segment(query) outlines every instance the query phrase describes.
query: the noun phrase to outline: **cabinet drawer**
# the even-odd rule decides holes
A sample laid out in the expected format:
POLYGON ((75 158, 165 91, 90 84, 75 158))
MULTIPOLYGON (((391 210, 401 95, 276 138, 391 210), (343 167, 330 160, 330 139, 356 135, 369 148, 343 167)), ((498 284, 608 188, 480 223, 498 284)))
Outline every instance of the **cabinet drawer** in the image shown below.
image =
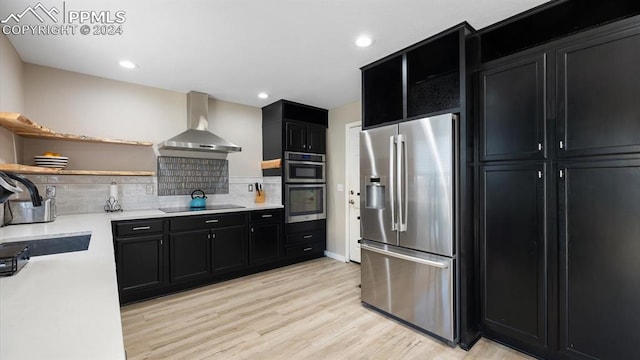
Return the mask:
POLYGON ((170 219, 170 232, 215 228, 244 225, 246 224, 246 213, 237 213, 235 214, 216 214, 197 216, 190 216, 178 217, 170 219))
POLYGON ((141 235, 157 233, 163 233, 163 219, 155 219, 153 220, 146 220, 124 221, 117 222, 115 225, 116 235, 118 237, 124 236, 141 235))
POLYGON ((325 241, 326 234, 324 230, 317 230, 315 231, 303 232, 288 234, 286 236, 286 245, 308 244, 308 243, 325 241))
POLYGON ((281 221, 283 218, 283 209, 275 209, 271 210, 254 211, 250 213, 251 223, 255 223, 269 221, 281 221))
POLYGON ((286 248, 286 257, 293 257, 306 255, 323 253, 325 248, 324 242, 320 241, 321 242, 316 242, 308 244, 304 244, 286 248))

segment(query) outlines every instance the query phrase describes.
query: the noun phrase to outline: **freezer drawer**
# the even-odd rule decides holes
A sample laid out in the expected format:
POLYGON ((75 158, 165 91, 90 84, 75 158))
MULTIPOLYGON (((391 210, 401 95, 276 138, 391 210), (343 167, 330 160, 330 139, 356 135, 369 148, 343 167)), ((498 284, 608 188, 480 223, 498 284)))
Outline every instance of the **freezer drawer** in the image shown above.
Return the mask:
POLYGON ((378 245, 365 241, 361 246, 362 253, 361 272, 361 300, 365 303, 414 325, 445 340, 451 344, 456 341, 454 321, 454 307, 453 290, 454 262, 452 258, 437 256, 385 245, 378 245))

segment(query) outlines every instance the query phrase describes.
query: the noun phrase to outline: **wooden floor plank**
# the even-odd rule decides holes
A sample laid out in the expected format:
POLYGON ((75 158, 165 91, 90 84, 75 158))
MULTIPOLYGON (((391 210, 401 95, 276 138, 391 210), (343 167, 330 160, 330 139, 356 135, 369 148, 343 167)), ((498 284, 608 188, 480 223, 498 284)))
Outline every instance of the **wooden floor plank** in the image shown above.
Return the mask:
POLYGON ((344 263, 326 258, 306 262, 123 307, 121 311, 125 346, 129 360, 148 359, 284 359, 432 359, 447 360, 468 359, 509 360, 532 359, 527 356, 483 338, 468 352, 458 348, 453 348, 362 306, 360 300, 360 268, 358 264, 344 263))

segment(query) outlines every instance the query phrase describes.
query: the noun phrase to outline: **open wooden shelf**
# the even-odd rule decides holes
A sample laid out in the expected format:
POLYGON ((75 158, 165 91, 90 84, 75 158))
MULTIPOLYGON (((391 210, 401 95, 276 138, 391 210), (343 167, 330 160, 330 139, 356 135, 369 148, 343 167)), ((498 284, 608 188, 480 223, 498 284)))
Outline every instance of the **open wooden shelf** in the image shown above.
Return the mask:
POLYGON ((18 113, 0 112, 0 125, 6 128, 16 134, 25 137, 45 139, 53 139, 71 141, 115 144, 144 146, 151 146, 154 144, 149 142, 113 139, 58 133, 41 125, 34 122, 23 115, 18 113))
POLYGON ((23 174, 54 175, 91 175, 114 176, 152 176, 156 173, 152 171, 127 171, 105 170, 70 170, 50 168, 17 164, 0 164, 0 171, 8 171, 23 174))

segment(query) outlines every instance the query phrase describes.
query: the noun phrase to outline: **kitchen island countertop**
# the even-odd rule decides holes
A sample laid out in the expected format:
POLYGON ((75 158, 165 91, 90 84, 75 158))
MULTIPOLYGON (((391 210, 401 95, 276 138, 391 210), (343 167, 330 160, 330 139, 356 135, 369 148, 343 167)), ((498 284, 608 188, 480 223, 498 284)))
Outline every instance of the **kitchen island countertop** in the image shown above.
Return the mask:
POLYGON ((59 254, 33 257, 16 275, 0 278, 0 359, 6 360, 19 359, 125 359, 111 228, 111 221, 247 211, 282 208, 282 205, 260 204, 237 209, 213 210, 167 214, 159 210, 128 211, 110 214, 103 213, 93 214, 61 215, 51 223, 14 225, 0 228, 0 243, 4 243, 86 233, 92 233, 88 250, 59 254))

